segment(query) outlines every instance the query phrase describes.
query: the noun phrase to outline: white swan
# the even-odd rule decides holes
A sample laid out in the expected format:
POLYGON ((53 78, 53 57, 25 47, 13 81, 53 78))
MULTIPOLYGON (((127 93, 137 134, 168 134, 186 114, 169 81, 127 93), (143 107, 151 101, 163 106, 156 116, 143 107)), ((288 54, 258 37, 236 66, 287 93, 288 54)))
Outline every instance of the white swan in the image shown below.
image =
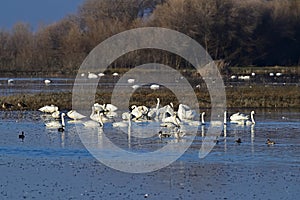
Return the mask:
POLYGON ((51 106, 47 105, 45 106, 38 109, 38 110, 45 113, 50 113, 51 114, 57 111, 58 111, 58 107, 54 105, 49 105, 51 106))
POLYGON ((54 112, 50 115, 55 119, 59 119, 60 117, 61 112, 57 110, 57 111, 54 112))
POLYGON ((231 123, 235 123, 241 125, 246 125, 244 124, 248 125, 255 124, 254 116, 255 112, 253 111, 252 110, 250 114, 251 118, 251 121, 249 121, 249 116, 244 114, 239 113, 239 112, 234 114, 230 117, 231 123))
POLYGON ((8 84, 13 84, 14 83, 14 79, 8 79, 7 83, 8 81, 8 84))
POLYGON ((167 117, 173 116, 174 114, 173 103, 170 103, 170 104, 158 109, 157 113, 156 114, 156 120, 161 120, 167 117))
POLYGON ((138 106, 134 105, 132 106, 131 107, 131 114, 134 118, 135 120, 139 120, 145 118, 143 117, 147 116, 147 114, 149 110, 146 106, 138 106))
POLYGON ((180 120, 194 120, 197 116, 197 115, 196 111, 191 109, 188 105, 180 104, 179 105, 178 110, 177 114, 178 112, 178 118, 179 116, 180 120))
POLYGON ((164 127, 180 127, 180 122, 181 122, 180 120, 176 114, 172 115, 174 116, 167 117, 162 119, 162 121, 161 126, 164 127))
POLYGON ((85 122, 82 124, 86 127, 103 127, 104 123, 103 125, 103 117, 102 119, 103 113, 100 113, 98 110, 95 114, 95 111, 93 110, 90 116, 90 118, 91 120, 85 122))
POLYGON ((151 119, 155 119, 156 117, 157 115, 158 117, 158 112, 160 104, 160 100, 161 99, 157 98, 157 103, 155 108, 150 108, 148 114, 147 112, 147 116, 151 119))
POLYGON ((89 72, 88 73, 88 79, 97 79, 98 77, 99 76, 93 73, 89 72))
POLYGON ((114 112, 118 110, 118 107, 112 104, 103 104, 104 110, 107 112, 114 112))
POLYGON ((79 120, 84 118, 87 117, 83 115, 74 110, 72 110, 68 112, 67 115, 68 117, 74 120, 79 120))
POLYGON ((140 85, 134 84, 136 85, 130 86, 135 90, 137 89, 140 88, 140 85))
POLYGON ((46 122, 45 125, 47 128, 52 129, 63 129, 64 131, 65 125, 65 120, 64 122, 65 113, 62 113, 61 116, 61 121, 54 121, 46 122))
POLYGON ((118 110, 118 107, 112 104, 102 104, 102 105, 98 103, 96 103, 91 107, 95 109, 95 113, 96 111, 105 112, 114 112, 118 110))
POLYGON ((47 79, 43 81, 45 82, 44 83, 47 85, 49 85, 51 82, 51 80, 47 79))
POLYGON ((99 73, 98 76, 101 77, 105 76, 105 74, 103 73, 99 73))
POLYGON ((118 76, 119 74, 116 72, 111 75, 115 76, 118 76))
POLYGON ((248 120, 244 123, 248 126, 248 125, 252 125, 256 123, 254 119, 254 116, 255 112, 253 111, 251 111, 250 116, 251 120, 252 121, 248 120))
POLYGON ((131 78, 132 79, 128 79, 127 82, 131 84, 133 84, 135 81, 135 79, 131 78))
POLYGON ((246 115, 238 112, 239 113, 234 113, 234 114, 230 116, 230 121, 234 121, 235 122, 240 121, 244 121, 249 119, 249 116, 246 115))
POLYGON ((205 125, 205 119, 204 121, 205 112, 202 112, 201 115, 201 124, 204 125, 205 125))
POLYGON ((227 111, 224 111, 224 113, 223 117, 224 115, 223 122, 221 121, 212 121, 209 123, 213 126, 220 126, 228 124, 227 123, 227 111))
POLYGON ((150 87, 151 90, 157 90, 161 87, 160 86, 156 84, 152 84, 150 87))

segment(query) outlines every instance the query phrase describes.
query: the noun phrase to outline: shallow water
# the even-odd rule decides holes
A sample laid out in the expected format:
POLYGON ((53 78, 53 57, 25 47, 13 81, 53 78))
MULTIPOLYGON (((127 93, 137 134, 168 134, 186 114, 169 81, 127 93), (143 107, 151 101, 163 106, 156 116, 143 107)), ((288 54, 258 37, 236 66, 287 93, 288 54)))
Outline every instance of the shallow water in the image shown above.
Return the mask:
MULTIPOLYGON (((206 157, 202 159, 198 157, 200 148, 209 126, 209 122, 204 126, 200 126, 193 141, 193 133, 186 131, 186 135, 179 139, 173 137, 160 139, 157 135, 157 128, 149 128, 148 131, 151 137, 147 138, 128 137, 126 130, 122 131, 113 129, 110 123, 105 124, 104 128, 91 131, 90 139, 97 145, 101 145, 103 133, 116 145, 131 152, 154 152, 167 144, 193 142, 189 149, 175 162, 169 166, 154 172, 143 174, 131 174, 119 172, 109 168, 98 162, 89 152, 82 143, 76 130, 76 123, 67 123, 65 132, 61 133, 56 130, 46 129, 39 112, 23 111, 0 112, 0 159, 1 181, 0 194, 4 199, 19 198, 25 196, 31 198, 48 198, 52 197, 43 184, 54 190, 58 187, 64 189, 55 194, 53 198, 59 199, 66 195, 70 198, 79 199, 93 199, 98 197, 116 199, 141 199, 147 193, 151 199, 159 199, 163 198, 172 199, 254 199, 295 199, 300 193, 297 186, 300 180, 300 113, 287 110, 256 111, 256 124, 251 126, 239 126, 232 124, 226 125, 226 138, 223 131, 219 138, 220 141, 206 157), (12 183, 18 181, 28 187, 21 192, 13 192, 16 186, 12 183), (275 141, 275 145, 265 145, 267 137, 275 141), (18 137, 21 131, 25 131, 25 140, 21 141, 18 137), (234 143, 237 138, 243 139, 241 144, 234 143), (59 186, 55 187, 55 181, 59 186)), ((166 154, 160 154, 161 160, 165 159, 170 155, 166 154)), ((115 152, 107 150, 108 155, 115 152)), ((136 131, 142 125, 138 125, 136 131)), ((134 136, 135 130, 131 130, 134 136)))
MULTIPOLYGON (((0 77, 0 96, 4 96, 20 94, 25 94, 30 93, 32 94, 37 93, 60 92, 72 92, 73 86, 76 78, 68 78, 60 77, 62 78, 37 77, 15 78, 0 77), (45 84, 44 80, 49 80, 52 82, 47 85, 45 84), (13 82, 9 83, 8 82, 9 79, 13 79, 13 82)), ((119 80, 120 77, 104 76, 99 81, 99 85, 102 90, 107 90, 111 91, 114 87, 115 83, 119 80)), ((287 85, 295 85, 299 86, 299 81, 298 81, 288 82, 284 79, 274 80, 270 80, 262 82, 265 85, 279 86, 280 87, 287 85)), ((259 82, 249 81, 239 81, 225 80, 225 85, 228 86, 254 85, 259 82)), ((90 80, 85 76, 79 78, 78 82, 81 85, 90 84, 89 82, 90 80)), ((120 83, 119 82, 119 86, 127 86, 126 87, 134 85, 134 84, 120 83)), ((191 80, 189 81, 194 82, 197 84, 203 79, 199 78, 199 80, 191 80)), ((174 84, 178 85, 175 80, 168 84, 169 86, 174 84)))

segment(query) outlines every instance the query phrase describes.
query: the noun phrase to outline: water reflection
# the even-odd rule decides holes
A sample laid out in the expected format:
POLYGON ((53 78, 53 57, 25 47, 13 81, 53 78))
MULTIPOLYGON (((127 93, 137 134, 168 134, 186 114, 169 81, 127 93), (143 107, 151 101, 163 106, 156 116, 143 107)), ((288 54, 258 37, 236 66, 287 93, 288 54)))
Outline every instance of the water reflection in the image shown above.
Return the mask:
POLYGON ((65 148, 65 132, 62 132, 61 135, 61 147, 64 148, 65 148))
POLYGON ((251 151, 253 156, 254 152, 254 148, 255 134, 255 129, 254 128, 255 124, 252 124, 251 127, 251 151))
MULTIPOLYGON (((186 143, 193 139, 193 133, 186 127, 183 129, 158 129, 170 133, 171 137, 159 139, 158 135, 158 131, 154 129, 146 131, 144 135, 134 130, 135 127, 128 127, 122 132, 113 128, 111 124, 105 124, 104 128, 98 127, 94 129, 86 128, 80 123, 73 124, 67 121, 65 132, 59 133, 57 129, 48 129, 44 126, 44 122, 52 118, 48 115, 40 115, 40 113, 28 111, 22 113, 15 111, 0 111, 0 115, 2 118, 0 125, 0 135, 2 139, 0 142, 2 145, 11 146, 19 145, 18 134, 24 131, 26 138, 21 146, 26 146, 33 149, 37 146, 44 148, 48 148, 67 149, 71 147, 83 148, 82 142, 76 133, 81 134, 85 132, 85 135, 92 146, 98 149, 107 147, 106 140, 102 137, 105 135, 115 144, 125 150, 134 152, 139 151, 148 152, 155 151, 169 144, 177 144, 181 145, 186 143), (76 129, 77 126, 81 127, 81 131, 76 129), (147 135, 150 137, 144 138, 139 138, 147 135)), ((223 132, 218 139, 220 142, 214 147, 213 152, 226 153, 221 159, 241 159, 246 158, 254 160, 264 159, 264 154, 271 158, 275 155, 283 160, 288 160, 299 161, 299 149, 300 139, 299 135, 300 125, 299 113, 294 113, 284 112, 285 119, 282 113, 271 112, 269 113, 259 113, 257 116, 257 124, 249 126, 239 126, 228 124, 223 127, 223 132), (277 143, 269 148, 265 143, 267 138, 273 140, 277 143), (239 138, 243 139, 241 145, 235 145, 235 139, 239 138), (242 157, 238 157, 241 153, 242 157)), ((201 147, 203 139, 207 134, 208 126, 199 126, 199 137, 196 137, 191 148, 191 152, 199 151, 201 147)), ((143 130, 146 126, 138 126, 136 130, 143 130)))

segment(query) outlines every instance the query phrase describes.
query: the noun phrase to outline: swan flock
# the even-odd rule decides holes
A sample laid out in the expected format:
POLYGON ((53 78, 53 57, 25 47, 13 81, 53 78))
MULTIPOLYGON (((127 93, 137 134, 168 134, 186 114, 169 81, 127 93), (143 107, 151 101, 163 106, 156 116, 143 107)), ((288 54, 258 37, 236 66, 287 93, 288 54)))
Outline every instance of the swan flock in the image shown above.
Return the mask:
MULTIPOLYGON (((44 125, 48 128, 58 129, 58 131, 64 131, 66 126, 65 116, 70 119, 68 122, 82 123, 83 127, 103 127, 105 123, 110 123, 113 128, 131 127, 133 123, 145 122, 149 123, 154 122, 159 123, 160 127, 172 128, 187 127, 189 126, 194 127, 205 125, 205 111, 199 114, 193 109, 187 105, 179 103, 177 111, 172 102, 164 106, 160 105, 160 100, 158 97, 155 107, 149 108, 143 105, 134 105, 130 106, 129 111, 124 112, 119 115, 117 111, 119 110, 115 105, 94 103, 92 107, 90 116, 88 117, 80 113, 75 110, 71 110, 65 113, 59 111, 58 107, 54 105, 46 105, 38 110, 49 115, 44 125), (122 118, 118 122, 117 119, 122 118)), ((254 116, 255 112, 251 111, 250 115, 248 115, 238 112, 231 115, 229 119, 230 124, 247 125, 251 125, 255 124, 254 116)), ((209 122, 209 126, 222 126, 227 124, 227 111, 224 111, 224 117, 223 121, 213 121, 209 122)))

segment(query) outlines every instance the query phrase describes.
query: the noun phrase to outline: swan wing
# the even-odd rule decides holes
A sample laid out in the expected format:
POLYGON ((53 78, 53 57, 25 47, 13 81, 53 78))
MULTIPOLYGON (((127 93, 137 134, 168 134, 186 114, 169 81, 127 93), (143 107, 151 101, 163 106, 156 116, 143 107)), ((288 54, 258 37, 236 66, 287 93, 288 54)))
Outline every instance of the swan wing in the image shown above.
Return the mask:
POLYGON ((107 111, 114 112, 118 110, 118 107, 112 104, 107 104, 103 107, 105 107, 107 111))
POLYGON ((43 107, 42 107, 38 109, 40 111, 46 113, 52 113, 58 111, 58 107, 53 105, 49 106, 48 105, 43 107))
POLYGON ((75 120, 79 120, 84 118, 87 117, 83 115, 74 110, 72 110, 68 112, 67 115, 68 117, 75 120))

